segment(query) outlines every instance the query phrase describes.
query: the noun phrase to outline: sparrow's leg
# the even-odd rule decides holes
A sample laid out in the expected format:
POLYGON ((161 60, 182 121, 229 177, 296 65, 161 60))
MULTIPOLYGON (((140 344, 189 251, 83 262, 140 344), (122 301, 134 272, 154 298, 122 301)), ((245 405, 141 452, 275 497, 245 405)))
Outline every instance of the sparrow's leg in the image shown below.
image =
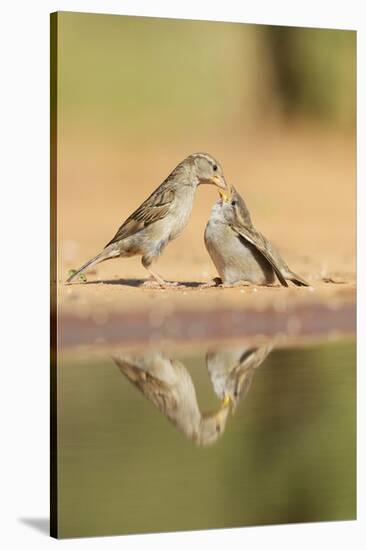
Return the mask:
POLYGON ((142 264, 145 268, 150 274, 150 279, 145 282, 142 286, 149 288, 164 288, 175 287, 179 286, 179 282, 169 282, 164 280, 161 276, 156 273, 151 269, 151 265, 153 262, 154 257, 144 256, 142 258, 142 264))

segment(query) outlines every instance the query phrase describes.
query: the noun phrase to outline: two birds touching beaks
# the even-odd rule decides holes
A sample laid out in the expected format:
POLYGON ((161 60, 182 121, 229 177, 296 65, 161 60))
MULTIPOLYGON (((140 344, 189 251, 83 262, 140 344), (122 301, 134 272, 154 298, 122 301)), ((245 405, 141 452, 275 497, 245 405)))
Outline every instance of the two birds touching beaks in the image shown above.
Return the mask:
POLYGON ((215 203, 206 227, 204 238, 207 250, 218 272, 220 279, 215 279, 215 284, 221 283, 226 286, 245 284, 264 285, 272 285, 278 281, 287 288, 289 280, 297 286, 310 286, 304 279, 292 272, 273 245, 253 226, 249 212, 243 199, 231 184, 226 183, 221 165, 208 153, 195 153, 180 162, 167 178, 123 223, 113 238, 98 255, 87 262, 67 279, 68 283, 89 268, 106 260, 119 257, 142 256, 142 264, 149 272, 151 277, 147 284, 164 288, 176 284, 165 281, 152 269, 152 265, 169 243, 180 235, 188 223, 191 213, 196 190, 199 185, 209 184, 217 186, 221 199, 215 203))
POLYGON ((199 405, 194 381, 185 365, 182 361, 173 358, 161 351, 148 350, 136 355, 127 353, 115 354, 111 357, 121 373, 189 440, 199 445, 209 445, 214 443, 224 432, 230 411, 234 415, 240 402, 246 398, 254 376, 258 368, 265 360, 273 348, 273 343, 268 342, 260 345, 249 346, 244 344, 230 348, 212 349, 206 353, 205 362, 210 381, 214 392, 221 402, 219 407, 211 412, 203 412, 199 405))

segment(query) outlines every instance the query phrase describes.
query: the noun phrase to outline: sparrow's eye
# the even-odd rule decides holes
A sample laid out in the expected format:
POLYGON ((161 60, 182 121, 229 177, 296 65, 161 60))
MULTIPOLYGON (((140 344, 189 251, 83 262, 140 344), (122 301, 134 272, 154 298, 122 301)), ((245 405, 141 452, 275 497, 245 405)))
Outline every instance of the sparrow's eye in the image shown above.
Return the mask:
POLYGON ((218 168, 217 165, 213 165, 213 171, 217 171, 218 168))
POLYGON ((232 200, 231 203, 232 206, 236 206, 238 201, 236 200, 232 200))

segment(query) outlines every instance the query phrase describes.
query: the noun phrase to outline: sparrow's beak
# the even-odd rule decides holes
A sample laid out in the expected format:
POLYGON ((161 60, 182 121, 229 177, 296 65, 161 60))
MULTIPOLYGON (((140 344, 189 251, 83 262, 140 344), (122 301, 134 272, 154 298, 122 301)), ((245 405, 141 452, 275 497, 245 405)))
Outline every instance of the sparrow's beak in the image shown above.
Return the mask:
POLYGON ((221 402, 221 410, 224 409, 226 409, 228 407, 232 404, 232 400, 229 394, 225 394, 224 397, 221 402))
POLYGON ((222 402, 220 407, 215 416, 217 431, 221 432, 225 426, 228 416, 230 409, 230 405, 231 401, 229 398, 228 402, 224 403, 222 402))
POLYGON ((229 193, 228 195, 227 190, 221 190, 220 188, 219 193, 219 194, 222 200, 222 202, 229 202, 230 200, 229 193))
POLYGON ((213 184, 214 185, 218 188, 219 193, 224 202, 229 202, 231 197, 231 188, 227 183, 223 175, 215 174, 217 175, 215 175, 209 179, 201 181, 201 183, 213 184))
POLYGON ((226 420, 229 411, 232 404, 233 404, 232 401, 231 397, 227 394, 225 394, 225 395, 221 401, 219 408, 215 412, 209 413, 204 413, 202 416, 206 418, 211 418, 209 417, 216 419, 218 425, 222 425, 226 420))
POLYGON ((225 187, 223 188, 219 187, 218 190, 220 196, 222 200, 222 202, 230 202, 231 198, 232 192, 231 186, 227 184, 225 180, 223 178, 223 180, 225 183, 225 187))
POLYGON ((227 188, 227 184, 223 176, 217 174, 211 178, 212 183, 218 187, 218 188, 226 190, 227 188))

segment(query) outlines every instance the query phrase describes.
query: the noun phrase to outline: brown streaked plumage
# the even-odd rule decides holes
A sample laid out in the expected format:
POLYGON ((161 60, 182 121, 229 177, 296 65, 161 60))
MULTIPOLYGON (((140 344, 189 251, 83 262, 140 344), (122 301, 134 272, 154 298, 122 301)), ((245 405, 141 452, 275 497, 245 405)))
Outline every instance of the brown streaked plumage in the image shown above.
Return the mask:
POLYGON ((152 278, 161 286, 169 285, 161 277, 152 271, 151 266, 170 241, 178 237, 187 225, 192 209, 196 188, 201 184, 211 184, 216 185, 224 196, 227 188, 222 169, 220 165, 213 157, 206 153, 195 153, 183 160, 157 189, 129 216, 106 246, 102 252, 87 262, 68 278, 67 282, 71 282, 75 277, 85 270, 101 262, 112 258, 142 255, 142 264, 149 272, 152 278))
POLYGON ((117 355, 113 358, 121 373, 181 432, 190 440, 199 445, 208 445, 214 443, 224 431, 230 407, 228 401, 223 401, 217 410, 211 413, 202 413, 198 405, 195 388, 191 377, 187 369, 180 361, 172 359, 159 352, 151 352, 141 356, 131 356, 117 355))

